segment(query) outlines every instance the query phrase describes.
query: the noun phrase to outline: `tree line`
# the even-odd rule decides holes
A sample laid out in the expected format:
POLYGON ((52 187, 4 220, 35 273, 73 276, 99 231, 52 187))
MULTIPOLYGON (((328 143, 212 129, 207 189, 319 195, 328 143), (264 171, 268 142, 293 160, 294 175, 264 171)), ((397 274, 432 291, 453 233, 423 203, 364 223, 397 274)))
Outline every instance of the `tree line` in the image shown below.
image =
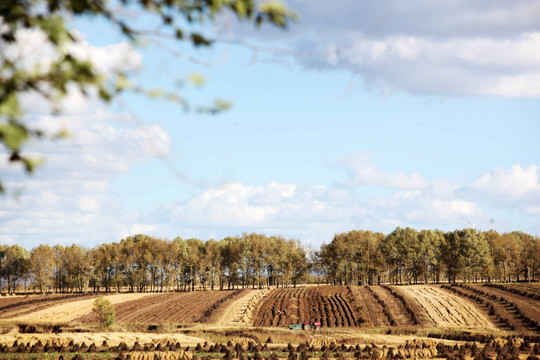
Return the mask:
POLYGON ((48 292, 192 291, 196 289, 231 289, 241 287, 293 286, 302 282, 352 285, 456 282, 537 281, 540 276, 540 239, 520 231, 500 234, 494 230, 480 231, 470 228, 448 232, 397 227, 389 234, 363 230, 356 230, 335 235, 331 242, 315 250, 306 247, 298 240, 255 233, 215 240, 185 239, 164 240, 141 234, 128 237, 116 243, 106 243, 90 248, 78 246, 40 245, 29 251, 18 245, 0 245, 0 289, 5 292, 25 291, 48 292))

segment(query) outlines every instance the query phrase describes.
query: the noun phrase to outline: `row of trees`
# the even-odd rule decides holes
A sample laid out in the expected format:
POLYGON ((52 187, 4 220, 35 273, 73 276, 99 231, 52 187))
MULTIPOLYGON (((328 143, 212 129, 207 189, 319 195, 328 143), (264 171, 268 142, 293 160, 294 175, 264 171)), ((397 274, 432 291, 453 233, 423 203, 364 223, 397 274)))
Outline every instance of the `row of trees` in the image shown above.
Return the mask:
POLYGON ((41 245, 29 251, 17 245, 0 246, 0 288, 12 292, 22 288, 41 292, 128 291, 182 291, 195 290, 196 286, 205 289, 229 289, 237 287, 290 286, 302 282, 321 282, 343 284, 354 284, 477 281, 524 281, 538 280, 540 273, 540 238, 521 232, 499 234, 495 231, 479 232, 473 228, 447 232, 399 227, 389 234, 367 231, 353 231, 335 235, 333 240, 316 251, 308 250, 297 240, 289 240, 282 237, 252 234, 207 241, 177 238, 171 241, 144 235, 136 235, 114 243, 88 248, 77 246, 41 245))
POLYGON ((538 280, 540 275, 540 239, 519 231, 501 234, 493 230, 479 232, 472 228, 445 232, 438 230, 417 230, 410 228, 398 228, 388 235, 367 231, 353 231, 337 235, 330 244, 323 244, 317 258, 326 276, 334 282, 348 284, 370 284, 384 282, 398 283, 439 282, 443 281, 454 282, 460 280, 469 282, 484 281, 527 281, 538 280))
POLYGON ((41 245, 29 252, 17 245, 0 247, 0 286, 11 292, 15 291, 17 285, 31 288, 40 292, 107 291, 179 291, 194 290, 196 286, 206 289, 229 289, 237 287, 288 286, 304 280, 309 271, 309 263, 305 250, 299 241, 256 234, 245 234, 240 237, 227 237, 219 241, 211 240, 204 242, 198 239, 187 239, 177 238, 171 241, 159 239, 145 235, 136 235, 122 240, 118 243, 105 244, 89 249, 74 244, 68 247, 41 245))

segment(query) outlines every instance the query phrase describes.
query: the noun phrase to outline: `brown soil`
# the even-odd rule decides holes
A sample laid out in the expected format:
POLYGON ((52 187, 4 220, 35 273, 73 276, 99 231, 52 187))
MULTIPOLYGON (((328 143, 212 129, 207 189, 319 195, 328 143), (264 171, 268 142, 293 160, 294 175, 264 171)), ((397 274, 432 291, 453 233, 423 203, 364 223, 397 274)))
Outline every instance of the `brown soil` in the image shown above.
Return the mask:
POLYGON ((494 326, 488 318, 483 314, 471 303, 455 295, 442 290, 440 288, 432 286, 415 286, 399 287, 403 293, 407 294, 409 298, 414 299, 428 316, 433 325, 441 327, 461 327, 484 328, 494 329, 494 326))
POLYGON ((413 325, 413 324, 406 310, 400 300, 395 297, 387 290, 380 286, 371 286, 371 288, 375 294, 377 294, 383 301, 386 305, 389 312, 394 320, 395 320, 396 326, 404 326, 413 325))
MULTIPOLYGON (((81 300, 62 301, 59 305, 57 301, 52 306, 50 305, 45 308, 37 307, 35 309, 26 309, 23 315, 11 318, 10 320, 25 323, 63 323, 68 322, 92 312, 95 296, 89 299, 81 300)), ((105 296, 113 305, 136 299, 140 299, 146 297, 154 297, 157 295, 150 293, 129 293, 125 294, 117 294, 105 296)))
MULTIPOLYGON (((160 294, 149 297, 125 302, 115 305, 116 318, 117 322, 132 323, 192 323, 197 321, 203 317, 206 311, 216 303, 230 295, 232 291, 197 291, 193 292, 173 293, 160 294)), ((92 313, 76 319, 83 323, 97 323, 98 319, 96 314, 92 313)))
POLYGON ((253 322, 253 311, 260 299, 262 299, 271 290, 265 289, 261 290, 252 290, 246 291, 243 295, 228 306, 224 311, 221 317, 216 323, 220 325, 251 325, 253 322))
POLYGON ((503 285, 509 288, 519 290, 526 291, 536 295, 540 295, 540 284, 538 283, 521 283, 517 284, 500 284, 503 285))
POLYGON ((98 296, 94 294, 51 294, 47 295, 34 295, 0 298, 0 319, 9 319, 22 316, 34 312, 42 310, 61 304, 63 304, 79 300, 94 298, 98 296))
POLYGON ((502 304, 495 300, 489 298, 489 296, 483 296, 461 286, 448 286, 443 289, 462 298, 475 303, 482 313, 487 314, 491 322, 499 329, 511 330, 522 329, 523 327, 518 320, 514 318, 513 314, 502 304))
POLYGON ((390 324, 388 317, 384 314, 384 310, 381 304, 378 303, 372 293, 366 287, 362 286, 353 286, 351 288, 354 296, 357 300, 358 308, 357 313, 361 318, 365 320, 364 325, 367 326, 389 326, 390 324))
POLYGON ((323 327, 348 327, 359 326, 360 322, 357 318, 356 312, 349 299, 347 288, 343 286, 323 286, 319 287, 312 287, 277 289, 272 291, 260 305, 254 323, 255 326, 284 326, 301 323, 310 320, 321 322, 323 327))
MULTIPOLYGON (((528 317, 535 321, 540 322, 540 301, 528 298, 502 290, 490 287, 484 286, 479 287, 479 289, 488 294, 497 296, 500 299, 505 299, 516 304, 523 313, 528 317)), ((523 287, 522 290, 526 290, 523 287)), ((513 311, 510 309, 511 313, 513 311)))

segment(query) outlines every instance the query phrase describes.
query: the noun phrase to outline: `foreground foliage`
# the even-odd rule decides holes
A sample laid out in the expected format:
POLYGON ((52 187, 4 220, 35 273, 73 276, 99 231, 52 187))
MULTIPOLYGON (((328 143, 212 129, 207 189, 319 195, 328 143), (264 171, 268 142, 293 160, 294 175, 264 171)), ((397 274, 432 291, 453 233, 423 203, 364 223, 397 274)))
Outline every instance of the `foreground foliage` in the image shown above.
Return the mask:
MULTIPOLYGON (((295 15, 280 2, 259 3, 252 0, 123 0, 119 2, 100 0, 2 0, 0 4, 0 144, 9 152, 8 161, 22 163, 27 172, 32 172, 41 161, 24 153, 24 148, 30 140, 45 137, 53 139, 68 135, 63 131, 48 135, 44 126, 33 125, 25 118, 20 96, 29 94, 42 98, 52 105, 53 112, 57 112, 58 100, 72 92, 79 92, 108 103, 124 91, 133 91, 155 97, 155 91, 149 91, 133 84, 129 80, 130 74, 121 70, 115 70, 108 74, 99 71, 93 61, 77 52, 76 46, 82 40, 80 35, 70 29, 68 23, 79 17, 90 18, 107 22, 119 33, 125 36, 135 46, 158 39, 190 44, 194 47, 209 47, 215 41, 204 34, 219 15, 226 12, 233 13, 239 21, 253 21, 258 26, 266 22, 284 29, 295 15), (34 63, 16 50, 18 46, 24 46, 21 34, 27 32, 43 34, 43 42, 31 52, 49 48, 52 55, 49 62, 42 59, 34 63), (160 30, 149 30, 145 27, 155 28, 160 30)), ((207 109, 211 114, 225 109, 230 105, 218 100, 215 105, 207 109)), ((186 100, 177 94, 165 94, 166 98, 186 106, 186 100)), ((4 190, 0 181, 0 193, 4 190)))

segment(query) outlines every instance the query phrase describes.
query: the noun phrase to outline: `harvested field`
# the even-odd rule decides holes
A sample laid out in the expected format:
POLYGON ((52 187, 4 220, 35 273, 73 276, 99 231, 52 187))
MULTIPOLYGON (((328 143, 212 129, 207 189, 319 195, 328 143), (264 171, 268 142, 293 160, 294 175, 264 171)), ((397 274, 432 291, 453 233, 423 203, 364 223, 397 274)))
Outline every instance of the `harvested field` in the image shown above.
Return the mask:
POLYGON ((17 304, 32 300, 37 300, 35 299, 50 297, 54 297, 55 295, 25 295, 27 296, 21 295, 10 295, 8 296, 4 295, 0 297, 0 309, 2 309, 7 306, 12 306, 13 304, 17 304))
POLYGON ((533 286, 527 285, 522 286, 513 284, 512 285, 504 284, 489 283, 484 285, 484 286, 496 288, 501 290, 525 297, 533 300, 540 301, 540 289, 533 286))
MULTIPOLYGON (((198 321, 202 318, 209 315, 207 311, 211 312, 214 305, 229 296, 238 294, 238 290, 233 291, 203 291, 159 294, 134 300, 123 302, 115 305, 116 316, 117 322, 132 323, 192 323, 198 321)), ((91 313, 76 319, 83 323, 97 323, 98 319, 96 314, 91 313)))
POLYGON ((522 325, 504 305, 494 299, 492 299, 488 296, 481 295, 467 288, 460 286, 446 286, 445 284, 442 288, 470 301, 474 301, 483 312, 488 315, 492 323, 498 328, 508 330, 522 329, 522 325))
MULTIPOLYGON (((61 305, 56 302, 51 306, 49 306, 43 309, 40 307, 35 308, 38 311, 32 311, 32 309, 26 309, 24 315, 13 317, 11 320, 24 323, 63 323, 68 322, 85 315, 91 313, 96 296, 92 296, 90 299, 80 300, 69 300, 61 301, 61 305)), ((113 304, 117 304, 137 299, 148 297, 156 297, 156 294, 148 293, 129 293, 125 294, 117 294, 104 296, 113 304)))
POLYGON ((0 337, 0 345, 7 345, 11 346, 15 341, 22 344, 28 344, 33 345, 40 341, 43 344, 50 343, 59 345, 80 344, 84 343, 88 346, 95 344, 99 347, 104 341, 110 346, 117 346, 122 342, 131 347, 137 342, 141 344, 153 344, 171 342, 179 342, 185 346, 193 346, 199 343, 204 343, 204 339, 197 337, 180 334, 152 334, 146 333, 124 332, 119 333, 113 332, 107 333, 71 333, 49 334, 5 334, 0 337))
POLYGON ((56 360, 63 359, 83 359, 96 360, 121 359, 144 360, 188 360, 198 358, 231 360, 251 358, 279 360, 304 359, 333 359, 348 360, 361 359, 384 360, 421 359, 504 359, 536 359, 540 351, 537 338, 527 338, 511 337, 495 339, 491 338, 481 343, 449 343, 441 339, 382 336, 375 338, 368 335, 362 337, 360 342, 355 339, 341 341, 333 338, 312 337, 311 339, 293 344, 261 344, 253 342, 241 343, 230 339, 226 343, 213 343, 200 339, 181 336, 155 335, 151 337, 131 332, 131 334, 102 334, 101 338, 84 337, 76 339, 68 339, 47 337, 19 339, 0 339, 0 357, 10 359, 56 360), (200 340, 195 346, 194 340, 200 340))
POLYGON ((229 305, 224 311, 217 324, 222 325, 251 325, 253 322, 253 313, 256 306, 260 299, 270 292, 269 288, 260 290, 247 290, 244 295, 229 305))
POLYGON ((45 309, 61 304, 84 299, 94 298, 98 295, 92 294, 49 294, 47 295, 39 295, 17 296, 2 298, 0 298, 0 319, 8 319, 22 316, 27 314, 45 309))
POLYGON ((381 286, 371 286, 372 291, 381 299, 387 308, 390 318, 394 319, 396 326, 405 326, 414 325, 413 322, 408 314, 406 309, 400 301, 399 299, 394 296, 386 289, 381 286))
POLYGON ((514 289, 524 291, 540 296, 540 283, 514 283, 512 284, 499 284, 512 289, 514 289))
POLYGON ((322 286, 320 287, 311 287, 297 288, 277 289, 270 292, 265 300, 260 305, 254 323, 255 326, 286 326, 290 324, 295 324, 310 320, 321 322, 323 327, 352 327, 361 325, 355 311, 351 305, 352 300, 346 287, 342 286, 322 286))
POLYGON ((515 310, 519 310, 526 317, 540 324, 540 301, 502 290, 485 286, 478 287, 481 291, 490 296, 496 296, 500 302, 504 302, 511 313, 512 311, 514 317, 521 318, 520 314, 515 310))
POLYGON ((443 327, 466 327, 477 328, 494 329, 494 326, 487 316, 483 314, 470 302, 437 287, 431 286, 416 285, 412 286, 401 287, 398 289, 408 296, 413 301, 417 302, 429 319, 432 325, 443 327))
POLYGON ((368 326, 389 326, 390 322, 386 314, 385 314, 383 306, 378 302, 371 291, 370 292, 366 286, 353 286, 351 288, 357 304, 358 304, 357 313, 365 321, 363 325, 368 326))

